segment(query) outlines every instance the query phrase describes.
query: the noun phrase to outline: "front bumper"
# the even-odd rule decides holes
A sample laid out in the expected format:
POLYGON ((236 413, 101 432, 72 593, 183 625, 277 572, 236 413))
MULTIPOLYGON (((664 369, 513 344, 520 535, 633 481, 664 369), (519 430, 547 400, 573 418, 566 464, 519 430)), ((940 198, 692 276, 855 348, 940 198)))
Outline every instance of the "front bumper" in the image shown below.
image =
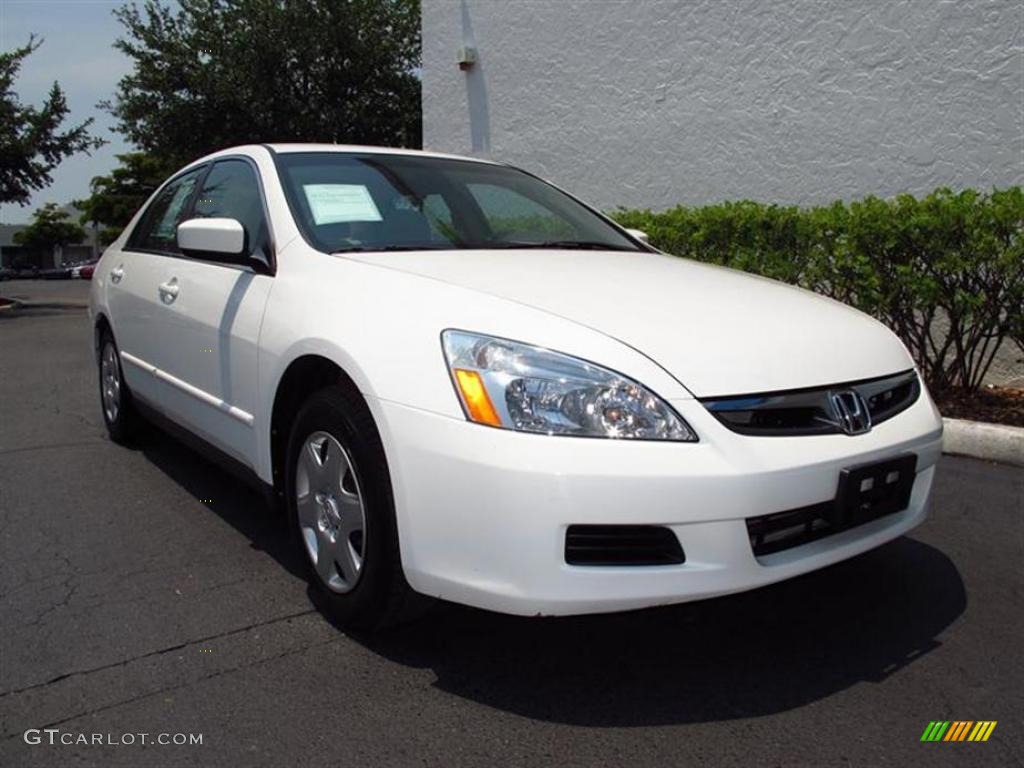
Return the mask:
POLYGON ((671 403, 700 436, 700 443, 667 443, 542 436, 498 430, 384 401, 373 402, 387 451, 395 495, 403 566, 410 585, 424 594, 500 612, 525 615, 563 615, 624 610, 704 598, 754 588, 821 568, 875 547, 910 530, 924 519, 941 444, 941 419, 925 391, 910 408, 861 436, 749 437, 728 431, 694 399, 671 403), (917 454, 917 471, 909 506, 905 510, 807 544, 757 559, 752 552, 744 518, 803 507, 833 498, 841 469, 908 452, 917 454), (656 566, 571 566, 564 559, 565 531, 572 524, 638 524, 670 526, 687 554, 684 564, 656 566))

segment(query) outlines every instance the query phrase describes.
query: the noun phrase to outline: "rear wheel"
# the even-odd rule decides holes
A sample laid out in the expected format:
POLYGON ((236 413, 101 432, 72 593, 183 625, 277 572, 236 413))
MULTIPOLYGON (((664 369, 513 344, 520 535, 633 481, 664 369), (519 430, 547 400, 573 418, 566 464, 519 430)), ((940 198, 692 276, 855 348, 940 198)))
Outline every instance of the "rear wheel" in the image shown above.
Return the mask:
POLYGON ((140 420, 134 406, 130 391, 124 382, 118 349, 112 335, 107 329, 101 334, 99 360, 99 381, 101 408, 108 433, 112 440, 119 443, 124 443, 137 432, 140 420))
POLYGON ((330 386, 313 395, 300 410, 292 429, 287 450, 286 489, 290 524, 318 602, 340 623, 352 628, 373 629, 413 618, 427 601, 409 588, 402 571, 390 478, 382 444, 372 416, 360 396, 341 386, 330 386))

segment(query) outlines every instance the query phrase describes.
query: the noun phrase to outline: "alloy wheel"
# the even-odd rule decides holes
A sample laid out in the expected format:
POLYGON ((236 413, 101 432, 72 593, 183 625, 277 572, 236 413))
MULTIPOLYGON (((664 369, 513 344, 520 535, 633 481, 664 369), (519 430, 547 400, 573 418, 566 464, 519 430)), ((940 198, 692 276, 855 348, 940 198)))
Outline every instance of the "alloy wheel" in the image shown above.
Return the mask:
POLYGON ((112 342, 107 341, 102 349, 100 377, 102 405, 108 422, 115 423, 121 409, 121 392, 122 386, 116 350, 112 342))
POLYGON ((322 583, 334 593, 350 592, 358 582, 364 567, 366 515, 357 475, 349 455, 336 438, 326 432, 319 431, 310 435, 304 442, 297 461, 295 490, 299 529, 307 553, 322 583))

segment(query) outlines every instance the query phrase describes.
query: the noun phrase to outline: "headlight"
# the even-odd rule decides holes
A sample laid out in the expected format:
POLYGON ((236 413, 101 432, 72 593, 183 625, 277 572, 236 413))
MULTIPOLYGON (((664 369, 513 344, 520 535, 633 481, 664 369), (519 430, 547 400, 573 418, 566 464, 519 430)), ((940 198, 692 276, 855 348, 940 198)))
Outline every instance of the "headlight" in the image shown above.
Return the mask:
POLYGON ((573 357, 545 349, 498 338, 447 329, 442 335, 444 351, 455 387, 468 420, 501 428, 544 434, 649 440, 696 441, 696 435, 686 422, 666 403, 641 385, 615 372, 573 357))

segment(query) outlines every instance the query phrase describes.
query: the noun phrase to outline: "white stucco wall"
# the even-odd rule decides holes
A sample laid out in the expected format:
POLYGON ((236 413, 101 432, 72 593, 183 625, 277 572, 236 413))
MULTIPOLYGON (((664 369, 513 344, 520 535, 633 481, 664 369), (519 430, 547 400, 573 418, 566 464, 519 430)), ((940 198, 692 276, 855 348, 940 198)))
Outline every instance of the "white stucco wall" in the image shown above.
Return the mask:
POLYGON ((987 188, 1021 183, 1024 178, 1024 4, 1020 0, 929 2, 874 0, 692 0, 423 0, 424 146, 429 149, 486 155, 534 170, 604 209, 620 205, 658 208, 739 198, 804 204, 902 192, 923 193, 939 186, 987 188), (454 57, 460 45, 476 45, 480 62, 468 74, 459 70, 454 57))

